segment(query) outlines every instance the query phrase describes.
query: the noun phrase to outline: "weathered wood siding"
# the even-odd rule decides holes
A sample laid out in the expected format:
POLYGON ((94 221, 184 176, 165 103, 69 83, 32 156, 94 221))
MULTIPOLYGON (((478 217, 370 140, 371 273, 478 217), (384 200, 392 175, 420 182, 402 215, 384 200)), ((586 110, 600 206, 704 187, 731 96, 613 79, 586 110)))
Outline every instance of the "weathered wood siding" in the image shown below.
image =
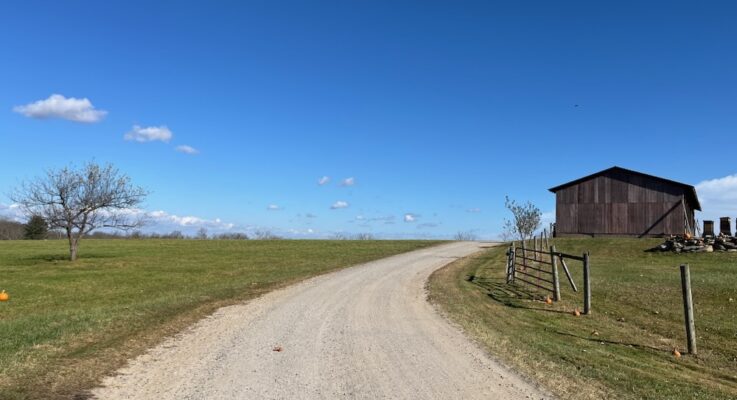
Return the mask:
POLYGON ((682 234, 687 230, 685 219, 687 215, 691 227, 693 227, 694 212, 684 199, 685 193, 683 188, 666 182, 637 175, 633 175, 618 171, 609 172, 561 189, 556 192, 556 234, 561 236, 572 235, 660 236, 674 234, 682 234), (684 216, 684 204, 687 209, 684 216))

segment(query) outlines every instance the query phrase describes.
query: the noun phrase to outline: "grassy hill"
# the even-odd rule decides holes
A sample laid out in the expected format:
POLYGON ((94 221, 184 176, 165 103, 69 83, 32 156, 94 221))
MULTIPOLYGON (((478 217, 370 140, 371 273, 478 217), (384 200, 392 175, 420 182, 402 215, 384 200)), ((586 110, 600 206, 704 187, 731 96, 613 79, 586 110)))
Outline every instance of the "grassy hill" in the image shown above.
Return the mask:
MULTIPOLYGON (((656 239, 555 239, 556 250, 577 255, 591 251, 592 301, 593 315, 576 317, 571 312, 583 306, 582 293, 573 293, 561 271, 562 301, 550 306, 541 301, 539 293, 524 286, 509 286, 505 282, 506 247, 498 247, 459 261, 435 273, 429 283, 431 300, 502 361, 542 383, 563 398, 580 399, 602 398, 649 399, 737 399, 737 253, 705 253, 684 255, 652 253, 643 251, 660 242, 656 239), (680 263, 690 263, 696 323, 698 356, 687 355, 679 270, 680 263), (684 355, 678 360, 671 353, 677 347, 684 355)), ((581 263, 569 262, 577 284, 581 287, 581 263)))
POLYGON ((128 359, 221 306, 236 303, 305 278, 363 262, 428 246, 437 243, 426 241, 286 241, 170 240, 85 240, 81 248, 81 259, 73 263, 66 261, 68 250, 64 241, 0 241, 0 288, 10 292, 11 300, 0 304, 0 399, 38 399, 71 398, 81 390, 95 385, 100 377, 117 369, 128 359))

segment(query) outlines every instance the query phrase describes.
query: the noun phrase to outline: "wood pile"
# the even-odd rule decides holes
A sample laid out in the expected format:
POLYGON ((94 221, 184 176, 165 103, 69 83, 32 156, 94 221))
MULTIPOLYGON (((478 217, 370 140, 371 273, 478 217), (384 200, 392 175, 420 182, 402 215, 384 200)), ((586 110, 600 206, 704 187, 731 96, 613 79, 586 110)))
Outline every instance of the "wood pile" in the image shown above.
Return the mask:
POLYGON ((726 251, 731 252, 737 252, 737 237, 724 235, 717 236, 708 236, 701 238, 693 238, 686 236, 672 236, 666 239, 665 242, 647 251, 653 252, 665 252, 686 253, 709 252, 722 252, 726 251))

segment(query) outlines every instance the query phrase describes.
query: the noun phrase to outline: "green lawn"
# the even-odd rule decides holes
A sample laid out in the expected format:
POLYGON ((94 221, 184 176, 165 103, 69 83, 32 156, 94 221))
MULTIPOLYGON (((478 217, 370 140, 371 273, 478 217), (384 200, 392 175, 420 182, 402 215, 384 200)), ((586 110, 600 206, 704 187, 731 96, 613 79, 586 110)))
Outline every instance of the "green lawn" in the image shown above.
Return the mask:
POLYGON ((308 277, 367 261, 424 247, 437 243, 426 241, 296 241, 86 240, 81 243, 80 258, 75 264, 65 260, 68 249, 63 241, 0 241, 0 288, 10 292, 11 300, 0 305, 0 399, 39 399, 70 398, 95 385, 101 377, 114 371, 127 360, 221 306, 241 301, 308 277))
MULTIPOLYGON (((556 239, 557 250, 579 255, 585 251, 591 251, 592 299, 593 315, 574 317, 572 310, 583 307, 582 294, 572 292, 561 270, 562 301, 551 306, 528 296, 536 293, 524 287, 510 287, 504 280, 506 247, 493 248, 474 257, 461 260, 435 273, 429 283, 431 300, 502 361, 540 382, 562 398, 571 399, 612 398, 639 399, 737 399, 737 253, 706 253, 682 255, 643 252, 660 240, 614 239, 556 239), (690 263, 696 323, 698 356, 686 355, 679 267, 680 263, 690 263), (678 360, 671 354, 675 346, 685 355, 678 360)), ((581 288, 581 263, 569 262, 577 282, 581 288)))

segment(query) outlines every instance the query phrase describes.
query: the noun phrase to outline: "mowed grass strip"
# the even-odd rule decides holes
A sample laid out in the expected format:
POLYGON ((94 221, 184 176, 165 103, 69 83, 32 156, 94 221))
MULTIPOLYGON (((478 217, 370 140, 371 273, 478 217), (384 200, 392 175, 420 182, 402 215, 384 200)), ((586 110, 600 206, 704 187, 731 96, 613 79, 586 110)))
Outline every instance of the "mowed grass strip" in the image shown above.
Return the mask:
MULTIPOLYGON (((643 252, 661 241, 656 239, 555 239, 557 250, 578 255, 591 251, 592 299, 593 315, 576 317, 571 313, 576 307, 583 309, 582 293, 573 293, 561 268, 560 273, 563 301, 548 306, 542 300, 541 293, 523 286, 511 287, 505 283, 506 246, 496 247, 472 257, 460 260, 437 272, 431 277, 429 285, 431 300, 499 359, 566 399, 737 399, 737 253, 705 253, 684 255, 643 252), (698 356, 687 355, 679 267, 682 262, 690 264, 696 323, 698 356), (671 353, 677 347, 684 356, 677 360, 671 353)), ((581 263, 568 261, 576 281, 582 289, 581 263)))
POLYGON ((73 263, 66 261, 68 249, 64 241, 0 241, 0 288, 10 292, 11 300, 0 305, 0 399, 41 399, 70 398, 97 384, 102 376, 113 372, 133 356, 222 306, 239 302, 312 276, 368 261, 437 244, 429 241, 311 241, 141 240, 86 240, 81 243, 81 258, 73 263))

